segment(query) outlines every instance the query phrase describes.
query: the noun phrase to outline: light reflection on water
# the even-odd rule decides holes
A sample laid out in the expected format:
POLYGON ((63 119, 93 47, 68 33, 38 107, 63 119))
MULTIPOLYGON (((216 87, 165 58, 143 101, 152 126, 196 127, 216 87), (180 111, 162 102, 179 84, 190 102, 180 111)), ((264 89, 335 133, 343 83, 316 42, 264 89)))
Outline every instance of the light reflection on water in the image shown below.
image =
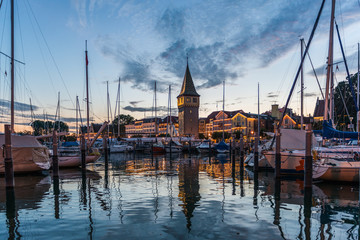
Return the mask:
POLYGON ((67 239, 114 239, 118 238, 139 239, 145 238, 164 239, 201 238, 206 239, 342 239, 358 239, 359 233, 359 186, 329 183, 314 183, 312 192, 305 192, 302 180, 284 180, 276 182, 272 173, 261 172, 257 175, 241 167, 238 158, 231 161, 227 155, 209 156, 198 156, 168 155, 156 156, 128 154, 112 154, 107 165, 102 158, 95 164, 89 165, 86 172, 82 173, 81 169, 72 169, 60 170, 60 179, 53 179, 49 176, 38 175, 34 176, 15 176, 16 187, 14 192, 5 192, 4 179, 0 177, 0 239, 67 239))

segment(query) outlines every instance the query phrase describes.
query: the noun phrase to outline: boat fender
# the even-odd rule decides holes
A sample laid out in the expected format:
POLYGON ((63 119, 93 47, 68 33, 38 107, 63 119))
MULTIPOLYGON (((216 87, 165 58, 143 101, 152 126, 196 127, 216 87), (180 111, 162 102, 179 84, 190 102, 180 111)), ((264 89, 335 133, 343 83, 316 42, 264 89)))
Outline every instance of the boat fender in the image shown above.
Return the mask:
POLYGON ((353 159, 356 161, 359 161, 360 159, 359 158, 359 154, 356 152, 355 151, 353 159))
POLYGON ((316 161, 319 159, 318 152, 316 150, 312 150, 312 152, 313 160, 316 161))

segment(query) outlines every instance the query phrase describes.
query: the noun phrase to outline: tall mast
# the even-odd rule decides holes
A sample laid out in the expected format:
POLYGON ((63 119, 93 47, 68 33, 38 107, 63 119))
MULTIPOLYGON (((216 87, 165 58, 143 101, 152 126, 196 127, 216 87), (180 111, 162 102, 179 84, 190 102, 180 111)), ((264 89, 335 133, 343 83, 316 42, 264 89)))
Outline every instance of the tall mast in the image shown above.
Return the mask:
POLYGON ((77 140, 77 138, 79 133, 78 130, 78 96, 76 96, 76 130, 75 135, 77 140))
POLYGON ((14 77, 15 79, 14 70, 14 29, 14 0, 11 0, 11 132, 14 133, 14 77))
MULTIPOLYGON (((302 63, 301 72, 301 85, 300 83, 301 89, 301 130, 303 130, 304 118, 303 110, 304 106, 304 81, 303 70, 304 66, 302 63)), ((302 38, 300 39, 301 49, 301 60, 303 57, 303 53, 304 39, 302 38)))
POLYGON ((86 68, 86 97, 87 113, 87 139, 89 142, 90 138, 90 134, 89 119, 89 94, 88 77, 88 58, 87 43, 87 39, 85 42, 85 52, 86 68))
MULTIPOLYGON (((360 46, 359 46, 360 44, 358 43, 358 65, 357 82, 357 103, 358 109, 360 109, 359 99, 359 89, 360 85, 359 81, 360 67, 360 46)), ((360 124, 360 110, 358 111, 357 116, 357 132, 359 132, 360 124)), ((359 140, 358 143, 359 144, 360 144, 359 140)))
POLYGON ((170 136, 172 139, 172 121, 171 116, 172 118, 171 111, 171 85, 169 85, 169 122, 168 127, 170 131, 170 136))
POLYGON ((61 130, 60 125, 60 92, 58 92, 58 115, 59 113, 58 122, 58 131, 60 134, 60 128, 61 130))
POLYGON ((155 139, 157 135, 157 105, 156 90, 156 82, 155 80, 154 90, 154 94, 155 100, 154 98, 155 110, 155 139))
POLYGON ((121 95, 120 88, 120 78, 119 76, 118 91, 118 136, 120 139, 120 102, 121 98, 120 93, 121 95))
POLYGON ((225 80, 223 80, 223 110, 222 121, 223 125, 222 123, 223 127, 222 140, 224 140, 224 133, 225 127, 224 120, 224 116, 225 112, 224 114, 225 100, 225 80))
MULTIPOLYGON (((110 124, 109 113, 110 110, 109 105, 109 93, 108 80, 107 82, 107 120, 110 124)), ((107 133, 109 136, 109 128, 110 128, 109 124, 107 125, 107 131, 108 133, 107 133)))
MULTIPOLYGON (((332 5, 331 14, 330 25, 329 40, 329 44, 327 70, 326 86, 325 95, 325 103, 324 116, 324 120, 329 120, 329 100, 330 86, 332 86, 332 83, 330 82, 332 78, 333 60, 333 40, 334 24, 335 4, 335 0, 332 0, 332 5)), ((332 116, 331 111, 333 111, 333 109, 331 108, 330 110, 330 116, 332 116)), ((333 106, 330 104, 330 108, 331 107, 333 106)))
POLYGON ((257 137, 257 141, 259 141, 260 137, 260 99, 259 86, 259 82, 258 85, 258 129, 257 133, 258 131, 257 137))

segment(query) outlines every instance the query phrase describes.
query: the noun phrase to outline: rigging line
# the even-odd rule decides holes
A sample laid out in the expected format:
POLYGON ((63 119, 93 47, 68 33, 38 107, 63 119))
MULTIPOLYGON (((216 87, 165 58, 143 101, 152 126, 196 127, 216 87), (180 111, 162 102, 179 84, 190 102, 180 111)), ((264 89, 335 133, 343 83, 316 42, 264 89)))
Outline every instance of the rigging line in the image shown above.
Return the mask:
POLYGON ((2 47, 3 39, 4 39, 5 23, 7 18, 7 14, 8 2, 10 1, 7 1, 7 3, 5 7, 5 11, 4 18, 3 27, 0 44, 0 50, 2 47))
MULTIPOLYGON (((0 54, 5 56, 9 58, 10 60, 11 58, 11 57, 3 52, 0 51, 0 54)), ((21 61, 14 59, 14 61, 19 63, 25 65, 25 63, 21 61)))
MULTIPOLYGON (((37 34, 33 34, 35 35, 36 42, 39 48, 39 51, 41 55, 41 57, 43 61, 47 74, 50 80, 51 86, 54 92, 53 94, 56 95, 57 93, 57 91, 55 87, 54 82, 52 78, 46 61, 45 60, 44 54, 42 48, 40 46, 40 42, 38 38, 37 34)), ((27 11, 27 14, 29 18, 29 22, 31 23, 31 27, 32 27, 34 33, 36 32, 35 29, 33 22, 29 14, 29 11, 27 11)), ((25 6, 26 8, 26 5, 25 6)))
MULTIPOLYGON (((323 99, 325 99, 324 94, 321 87, 318 77, 313 64, 312 60, 310 56, 310 54, 308 51, 307 55, 311 65, 312 69, 318 85, 323 99)), ((305 40, 304 39, 304 44, 306 48, 307 46, 305 40)))
POLYGON ((68 95, 71 102, 74 108, 75 106, 74 101, 73 101, 66 85, 59 68, 52 53, 48 44, 41 29, 36 17, 28 0, 26 2, 28 3, 29 7, 30 10, 33 16, 38 27, 45 44, 48 50, 52 60, 56 68, 62 82, 68 95))
MULTIPOLYGON (((340 88, 338 88, 338 91, 341 97, 342 101, 344 105, 344 108, 348 117, 350 121, 351 124, 351 122, 350 115, 348 111, 347 105, 344 98, 340 88)), ((339 84, 336 77, 336 74, 334 74, 335 81, 337 84, 338 87, 339 85, 339 84)), ((346 84, 344 84, 344 89, 346 89, 346 84)), ((355 129, 352 127, 353 132, 355 132, 355 129)), ((338 124, 337 122, 336 126, 338 124)))
MULTIPOLYGON (((309 38, 308 45, 305 49, 300 65, 297 71, 295 79, 291 89, 282 115, 277 127, 277 129, 280 129, 280 127, 285 116, 286 112, 286 110, 290 101, 291 97, 292 94, 302 67, 303 66, 303 62, 305 58, 312 40, 316 29, 320 18, 325 1, 326 0, 323 0, 317 17, 309 38)), ((272 144, 274 142, 273 140, 272 144)))

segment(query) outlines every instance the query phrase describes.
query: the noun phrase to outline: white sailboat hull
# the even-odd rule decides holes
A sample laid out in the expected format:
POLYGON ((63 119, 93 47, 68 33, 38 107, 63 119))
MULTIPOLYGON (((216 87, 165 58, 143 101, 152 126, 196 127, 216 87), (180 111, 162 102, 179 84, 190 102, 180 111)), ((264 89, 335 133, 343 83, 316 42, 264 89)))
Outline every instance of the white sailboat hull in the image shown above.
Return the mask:
MULTIPOLYGON (((58 159, 59 163, 59 167, 61 168, 78 167, 82 165, 81 156, 59 156, 58 159)), ((100 155, 89 155, 87 156, 86 157, 86 164, 95 162, 97 160, 100 158, 100 155)))
POLYGON ((320 179, 328 181, 354 182, 359 182, 360 161, 350 161, 334 159, 323 159, 313 164, 313 179, 320 179))

